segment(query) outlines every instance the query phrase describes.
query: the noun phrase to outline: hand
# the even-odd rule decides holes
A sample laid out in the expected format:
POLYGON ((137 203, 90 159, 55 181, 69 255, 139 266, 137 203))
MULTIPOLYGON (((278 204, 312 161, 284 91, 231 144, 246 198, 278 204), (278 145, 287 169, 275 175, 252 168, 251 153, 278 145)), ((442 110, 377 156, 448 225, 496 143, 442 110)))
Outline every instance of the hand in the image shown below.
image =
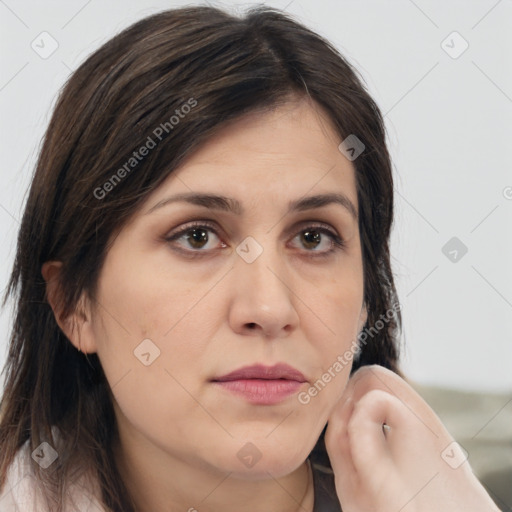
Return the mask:
POLYGON ((326 447, 335 476, 336 491, 344 512, 500 512, 473 473, 464 454, 433 411, 421 397, 398 375, 380 366, 374 365, 361 368, 350 378, 343 395, 329 419, 325 437, 326 447), (383 428, 384 423, 390 428, 383 428))

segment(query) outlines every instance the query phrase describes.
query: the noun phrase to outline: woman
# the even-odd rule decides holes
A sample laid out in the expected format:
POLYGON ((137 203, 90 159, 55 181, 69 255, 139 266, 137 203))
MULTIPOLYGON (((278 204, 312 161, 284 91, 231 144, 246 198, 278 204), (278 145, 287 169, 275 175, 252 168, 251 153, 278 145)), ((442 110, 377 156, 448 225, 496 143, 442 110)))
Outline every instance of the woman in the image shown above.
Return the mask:
POLYGON ((352 68, 328 42, 280 12, 261 6, 240 19, 210 7, 191 7, 159 13, 133 25, 97 50, 72 76, 62 91, 47 132, 22 221, 15 264, 5 298, 19 292, 0 411, 0 510, 224 511, 394 511, 497 510, 434 413, 399 375, 397 338, 401 315, 390 266, 388 245, 393 211, 393 182, 381 114, 352 68))

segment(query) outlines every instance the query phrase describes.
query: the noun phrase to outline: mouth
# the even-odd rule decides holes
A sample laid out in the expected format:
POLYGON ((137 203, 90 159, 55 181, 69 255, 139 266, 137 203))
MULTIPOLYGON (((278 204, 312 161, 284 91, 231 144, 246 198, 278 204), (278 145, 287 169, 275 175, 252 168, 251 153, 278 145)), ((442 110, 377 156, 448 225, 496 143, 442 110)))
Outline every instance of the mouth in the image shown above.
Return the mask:
POLYGON ((281 363, 270 367, 259 365, 246 366, 210 381, 224 390, 243 398, 252 404, 263 405, 270 405, 279 403, 297 392, 303 384, 307 381, 304 375, 299 371, 289 365, 281 363))

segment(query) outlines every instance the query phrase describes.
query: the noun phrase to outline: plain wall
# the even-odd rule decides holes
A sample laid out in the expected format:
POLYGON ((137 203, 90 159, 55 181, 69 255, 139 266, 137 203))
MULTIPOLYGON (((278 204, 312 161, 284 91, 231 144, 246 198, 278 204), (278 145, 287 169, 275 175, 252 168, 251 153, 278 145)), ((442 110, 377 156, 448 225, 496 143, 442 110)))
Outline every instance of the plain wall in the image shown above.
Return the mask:
MULTIPOLYGON (((393 264, 402 307, 405 346, 402 365, 406 374, 419 383, 473 390, 512 391, 512 232, 512 65, 512 1, 348 1, 288 0, 266 4, 284 9, 333 42, 343 55, 358 68, 385 117, 396 180, 396 216, 392 242, 393 264), (462 256, 461 243, 468 249, 462 256)), ((153 12, 188 4, 175 1, 73 1, 8 1, 0 3, 1 74, 0 78, 1 140, 0 238, 0 289, 5 288, 12 264, 19 221, 39 147, 57 92, 72 71, 92 52, 126 26, 153 12), (30 47, 33 41, 39 44, 44 30, 58 42, 58 49, 45 60, 30 47)), ((7 308, 0 318, 0 366, 5 360, 11 312, 7 308)), ((243 9, 252 4, 226 1, 209 4, 243 9)))

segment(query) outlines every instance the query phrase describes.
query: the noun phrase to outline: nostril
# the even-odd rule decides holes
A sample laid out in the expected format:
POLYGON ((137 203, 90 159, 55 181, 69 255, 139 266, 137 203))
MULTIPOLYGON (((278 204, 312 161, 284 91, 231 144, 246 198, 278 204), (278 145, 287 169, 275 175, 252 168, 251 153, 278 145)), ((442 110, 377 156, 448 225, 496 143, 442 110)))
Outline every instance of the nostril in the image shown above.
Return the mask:
POLYGON ((249 329, 254 329, 256 326, 256 324, 254 323, 249 323, 248 326, 249 329))

